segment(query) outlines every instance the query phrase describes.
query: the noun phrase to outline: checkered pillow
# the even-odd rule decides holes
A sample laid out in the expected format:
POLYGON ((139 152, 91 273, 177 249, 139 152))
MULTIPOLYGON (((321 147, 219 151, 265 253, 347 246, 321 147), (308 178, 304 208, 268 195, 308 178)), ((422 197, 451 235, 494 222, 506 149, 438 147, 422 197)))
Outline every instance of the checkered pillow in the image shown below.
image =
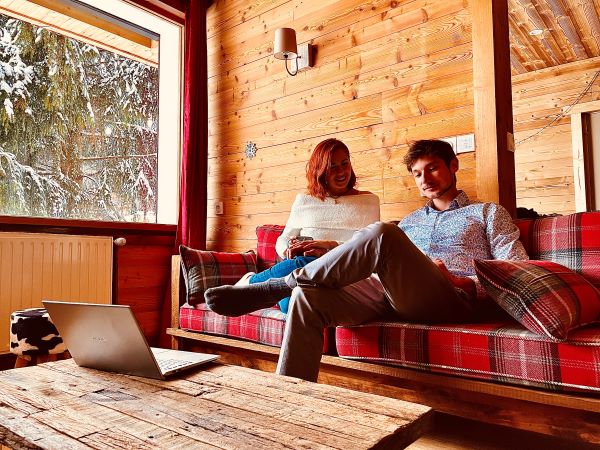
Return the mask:
POLYGON ((251 271, 256 272, 256 254, 252 251, 244 253, 229 253, 197 250, 181 245, 179 248, 182 270, 186 288, 186 300, 189 305, 195 305, 204 302, 204 293, 207 288, 223 285, 232 285, 236 282, 246 273, 251 271))
POLYGON ((281 259, 277 254, 275 246, 277 239, 284 230, 284 226, 278 225, 261 225, 256 228, 258 265, 261 271, 272 266, 281 259))
POLYGON ((525 327, 535 333, 546 336, 556 341, 566 340, 569 331, 590 322, 597 321, 600 317, 600 292, 582 276, 559 264, 549 261, 533 261, 474 260, 476 274, 489 295, 505 310, 525 327))

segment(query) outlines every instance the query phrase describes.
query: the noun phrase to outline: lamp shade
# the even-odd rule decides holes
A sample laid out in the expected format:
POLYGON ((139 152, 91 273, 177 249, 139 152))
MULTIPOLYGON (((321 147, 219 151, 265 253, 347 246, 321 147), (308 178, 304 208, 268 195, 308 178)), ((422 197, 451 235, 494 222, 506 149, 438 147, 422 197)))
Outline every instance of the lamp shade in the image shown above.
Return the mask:
POLYGON ((275 30, 274 53, 274 57, 283 60, 296 58, 297 54, 296 34, 294 29, 288 28, 280 28, 275 30))

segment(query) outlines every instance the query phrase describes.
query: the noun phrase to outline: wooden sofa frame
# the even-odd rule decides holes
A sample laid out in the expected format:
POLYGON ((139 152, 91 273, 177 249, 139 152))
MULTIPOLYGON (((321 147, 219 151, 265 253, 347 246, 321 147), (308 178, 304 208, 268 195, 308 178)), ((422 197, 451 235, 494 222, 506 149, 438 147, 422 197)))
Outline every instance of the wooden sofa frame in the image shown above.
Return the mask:
MULTIPOLYGON (((431 373, 412 369, 344 359, 339 357, 323 355, 318 382, 428 405, 437 411, 474 420, 575 440, 600 444, 600 394, 561 393, 545 390, 484 381, 457 376, 431 373)), ((183 330, 179 328, 179 316, 180 298, 183 293, 179 255, 172 257, 172 321, 167 333, 172 336, 172 348, 219 354, 223 363, 234 364, 271 372, 275 370, 279 348, 236 339, 183 330)))

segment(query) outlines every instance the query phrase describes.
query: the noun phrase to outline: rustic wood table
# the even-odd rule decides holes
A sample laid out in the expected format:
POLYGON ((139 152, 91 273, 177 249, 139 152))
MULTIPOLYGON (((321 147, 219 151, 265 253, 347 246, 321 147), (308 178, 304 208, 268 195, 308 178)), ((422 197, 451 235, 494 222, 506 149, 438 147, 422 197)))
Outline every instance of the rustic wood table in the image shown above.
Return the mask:
POLYGON ((403 448, 419 437, 430 420, 433 413, 429 407, 393 399, 276 375, 236 366, 213 364, 192 371, 172 380, 164 381, 128 376, 78 367, 72 359, 0 372, 0 443, 11 448, 41 448, 56 449, 103 448, 226 449, 330 448, 349 449, 374 448, 403 448))

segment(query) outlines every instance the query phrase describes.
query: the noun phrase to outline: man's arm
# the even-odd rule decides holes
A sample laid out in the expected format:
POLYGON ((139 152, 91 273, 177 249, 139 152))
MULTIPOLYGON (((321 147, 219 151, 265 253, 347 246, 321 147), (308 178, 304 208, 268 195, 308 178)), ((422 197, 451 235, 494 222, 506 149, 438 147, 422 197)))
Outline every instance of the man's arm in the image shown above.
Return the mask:
POLYGON ((506 260, 525 260, 529 259, 527 254, 519 238, 520 234, 518 227, 515 225, 510 215, 505 208, 500 205, 490 203, 486 216, 486 231, 491 253, 493 259, 506 260))

